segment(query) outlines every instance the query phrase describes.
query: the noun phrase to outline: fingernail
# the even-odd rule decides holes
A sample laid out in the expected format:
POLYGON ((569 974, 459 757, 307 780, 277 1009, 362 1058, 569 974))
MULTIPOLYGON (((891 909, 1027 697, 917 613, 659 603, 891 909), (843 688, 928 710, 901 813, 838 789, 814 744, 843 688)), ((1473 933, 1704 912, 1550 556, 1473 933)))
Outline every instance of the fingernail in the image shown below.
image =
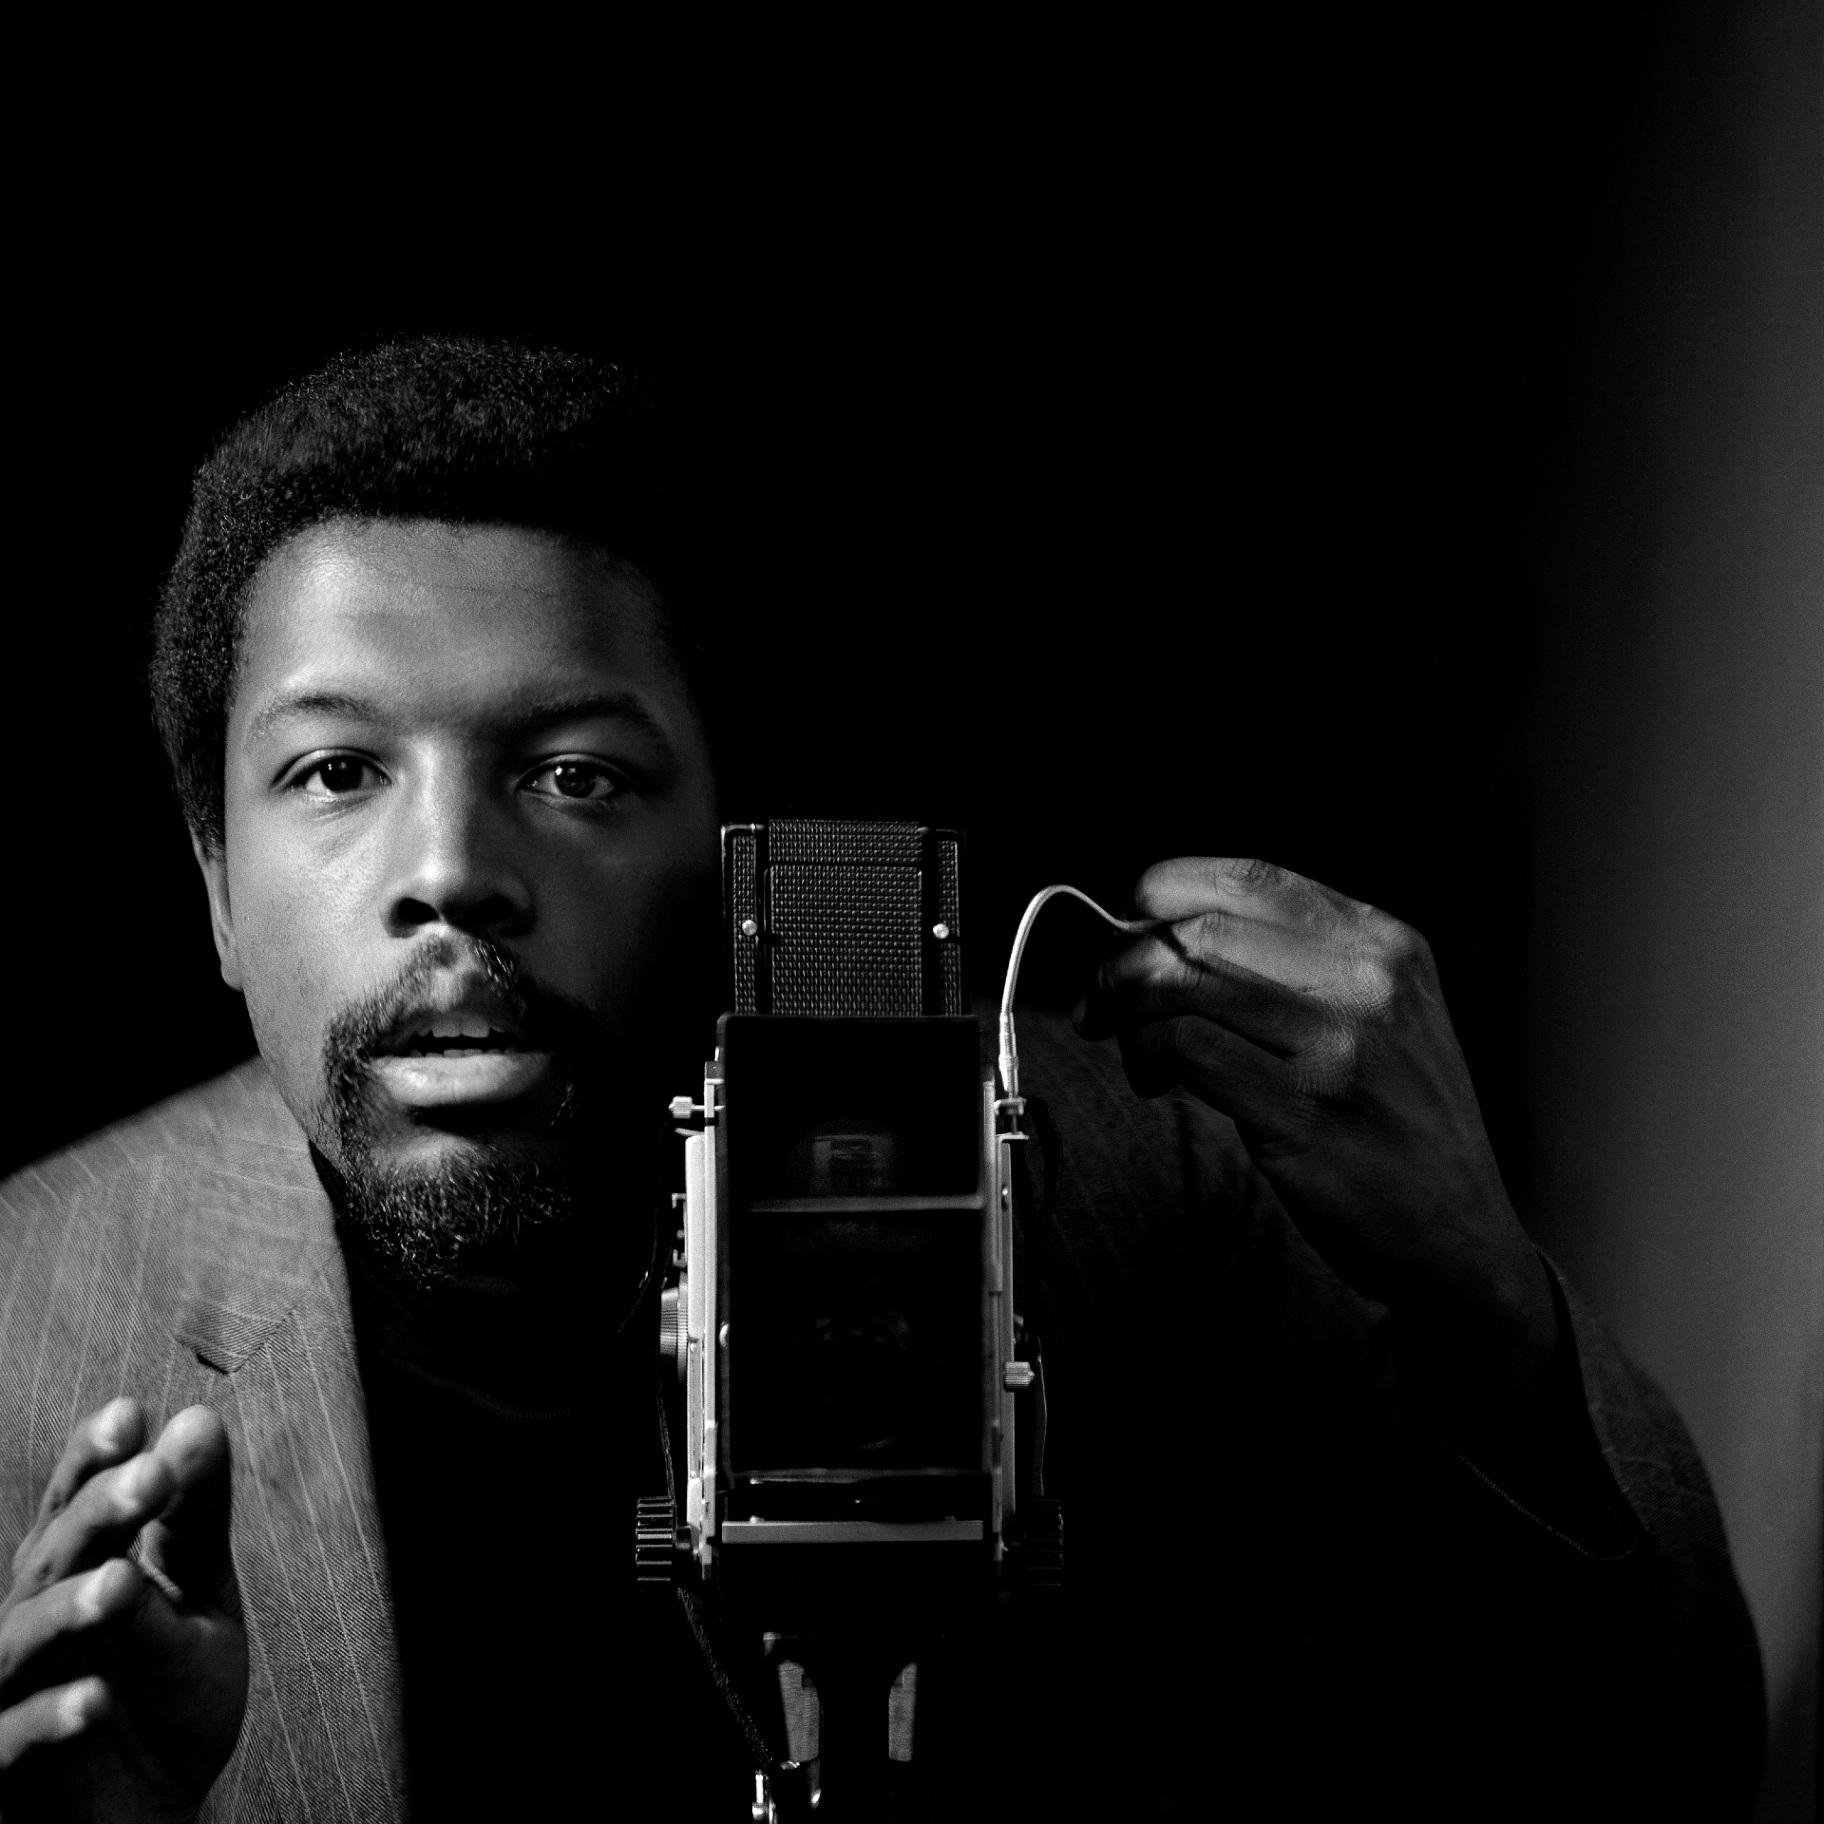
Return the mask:
POLYGON ((1076 1003, 1070 1016, 1074 1026, 1081 1031, 1087 1018, 1087 1004, 1086 999, 1079 999, 1076 1003))
POLYGON ((104 1406, 95 1423, 94 1432, 97 1443, 104 1449, 113 1448, 119 1443, 124 1432, 129 1411, 129 1404, 124 1395, 104 1406))

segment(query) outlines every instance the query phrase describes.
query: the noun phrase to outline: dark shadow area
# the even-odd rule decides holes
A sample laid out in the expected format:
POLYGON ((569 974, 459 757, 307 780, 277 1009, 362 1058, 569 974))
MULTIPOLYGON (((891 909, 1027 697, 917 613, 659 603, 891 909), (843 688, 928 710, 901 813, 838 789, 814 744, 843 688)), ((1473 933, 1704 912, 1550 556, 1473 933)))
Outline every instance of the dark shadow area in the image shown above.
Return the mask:
MULTIPOLYGON (((0 1152, 13 1165, 229 1061, 249 1043, 234 1001, 215 984, 202 902, 143 709, 144 624, 181 525, 189 472, 231 415, 340 345, 418 326, 517 334, 636 359, 661 375, 696 458, 704 548, 753 734, 746 753, 797 807, 950 820, 969 833, 968 950, 977 993, 994 991, 1018 909, 1038 886, 1065 879, 1118 903, 1147 863, 1175 853, 1262 854, 1402 914, 1432 936, 1498 1131, 1508 1125, 1525 803, 1510 740, 1537 611, 1528 567, 1566 418, 1580 403, 1590 246, 1611 232, 1583 208, 1621 141, 1668 22, 1658 11, 1563 7, 1473 26, 1444 11, 1371 27, 1339 8, 1321 45, 1263 26, 1232 43, 1210 93, 1142 96, 1088 124, 1061 104, 989 108, 980 139, 910 171, 830 173, 827 194, 639 246, 537 229, 561 199, 484 186, 462 200, 484 250, 338 216, 296 264, 285 237, 188 263, 162 215, 45 222, 71 282, 36 326, 40 354, 14 394, 36 461, 30 491, 38 633, 15 649, 16 700, 36 782, 22 801, 6 935, 33 1044, 0 1152)), ((1062 913, 1031 950, 1031 991, 1068 1006, 1102 940, 1062 913)))

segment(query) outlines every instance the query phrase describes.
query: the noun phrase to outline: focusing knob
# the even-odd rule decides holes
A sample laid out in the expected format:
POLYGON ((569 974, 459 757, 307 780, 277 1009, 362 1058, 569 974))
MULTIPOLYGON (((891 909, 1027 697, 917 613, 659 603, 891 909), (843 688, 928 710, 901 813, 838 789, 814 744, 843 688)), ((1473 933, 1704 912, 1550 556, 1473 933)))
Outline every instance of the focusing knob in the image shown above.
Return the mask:
POLYGON ((642 1589, 655 1590, 669 1588, 673 1581, 676 1537, 672 1504, 669 1496, 640 1497, 636 1506, 635 1537, 635 1582, 642 1589))
POLYGON ((659 1349, 661 1362, 670 1362, 680 1383, 685 1379, 687 1353, 683 1317, 683 1298, 680 1286, 670 1286, 661 1291, 659 1305, 659 1349))

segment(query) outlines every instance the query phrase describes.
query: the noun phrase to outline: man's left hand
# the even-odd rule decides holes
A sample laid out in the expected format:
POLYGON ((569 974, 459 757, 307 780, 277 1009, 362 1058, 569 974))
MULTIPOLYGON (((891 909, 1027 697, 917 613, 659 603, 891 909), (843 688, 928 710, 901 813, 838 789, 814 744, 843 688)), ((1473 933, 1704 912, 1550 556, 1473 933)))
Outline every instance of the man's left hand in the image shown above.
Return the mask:
POLYGON ((1180 1084, 1233 1119, 1246 1147, 1300 1231, 1345 1282, 1394 1311, 1406 1366, 1447 1409, 1494 1403, 1518 1411, 1537 1395, 1557 1344, 1557 1309, 1546 1274, 1505 1193, 1427 945, 1420 935, 1390 915, 1259 860, 1189 858, 1158 864, 1138 883, 1136 911, 1168 923, 1124 948, 1103 967, 1079 1019, 1087 1036, 1118 1034, 1131 1083, 1144 1096, 1180 1084))

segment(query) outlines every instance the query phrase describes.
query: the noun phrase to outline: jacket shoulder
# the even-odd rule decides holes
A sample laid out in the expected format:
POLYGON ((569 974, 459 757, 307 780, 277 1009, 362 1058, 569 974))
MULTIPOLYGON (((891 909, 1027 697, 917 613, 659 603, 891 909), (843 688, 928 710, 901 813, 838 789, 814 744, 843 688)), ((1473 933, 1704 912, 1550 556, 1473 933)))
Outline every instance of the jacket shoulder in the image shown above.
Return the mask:
POLYGON ((257 1156, 263 1152, 295 1153, 304 1145, 298 1127, 280 1099, 264 1061, 256 1056, 215 1078, 178 1093, 28 1165, 0 1183, 0 1241, 16 1229, 17 1217, 58 1209, 123 1176, 134 1175, 152 1159, 257 1156))
POLYGON ((66 1301, 81 1284, 97 1285, 126 1273, 140 1287, 156 1262, 217 1250, 238 1209, 259 1207, 308 1187, 314 1177, 304 1136, 279 1097, 264 1062, 256 1058, 59 1150, 0 1183, 0 1351, 6 1348, 21 1320, 26 1287, 40 1281, 52 1302, 66 1301))
POLYGON ((13 1481, 40 1483, 75 1417, 122 1391, 134 1391, 162 1411, 180 1390, 170 1377, 237 1367, 311 1290, 333 1237, 327 1200, 314 1174, 304 1136, 281 1102, 263 1064, 255 1060, 67 1147, 0 1183, 0 1511, 13 1481))

